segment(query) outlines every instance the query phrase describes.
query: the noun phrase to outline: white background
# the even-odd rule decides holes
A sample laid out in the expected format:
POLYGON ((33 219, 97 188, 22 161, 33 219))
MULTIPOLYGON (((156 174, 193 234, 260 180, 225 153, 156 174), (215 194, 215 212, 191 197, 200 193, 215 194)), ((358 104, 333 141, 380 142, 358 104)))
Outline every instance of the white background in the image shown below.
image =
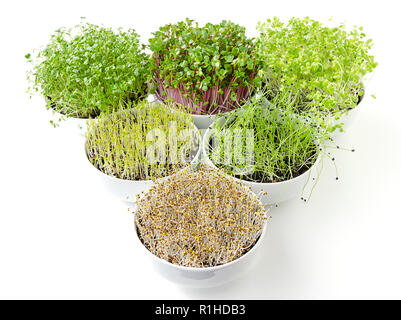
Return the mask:
POLYGON ((401 237, 400 182, 401 174, 400 75, 400 9, 397 1, 224 1, 81 1, 7 1, 0 4, 0 88, 1 92, 0 149, 0 298, 161 298, 182 299, 205 298, 325 299, 332 298, 401 298, 401 237), (84 15, 92 23, 135 28, 144 41, 161 25, 190 17, 202 22, 218 22, 223 18, 232 20, 247 27, 250 35, 255 35, 256 22, 275 15, 284 19, 294 16, 308 16, 323 21, 333 16, 335 21, 364 26, 366 33, 375 41, 374 53, 380 65, 367 83, 367 96, 360 106, 357 119, 350 129, 337 140, 339 144, 357 149, 355 153, 341 152, 336 154, 340 180, 336 182, 334 169, 328 162, 311 200, 307 205, 296 199, 272 210, 273 219, 258 263, 253 270, 237 281, 219 288, 198 290, 182 289, 159 277, 135 245, 133 219, 125 204, 111 197, 98 182, 84 157, 82 141, 76 133, 61 128, 53 129, 48 122, 49 116, 40 97, 29 99, 26 93, 25 72, 27 68, 24 57, 26 53, 45 44, 50 34, 60 26, 72 26, 84 15), (376 101, 369 96, 376 93, 376 101))

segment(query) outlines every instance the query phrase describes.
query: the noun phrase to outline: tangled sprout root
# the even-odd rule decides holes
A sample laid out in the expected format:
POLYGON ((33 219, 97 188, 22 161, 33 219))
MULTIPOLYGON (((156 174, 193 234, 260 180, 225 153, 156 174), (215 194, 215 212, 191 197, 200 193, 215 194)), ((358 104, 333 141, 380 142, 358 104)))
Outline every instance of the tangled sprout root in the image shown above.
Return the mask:
POLYGON ((249 251, 255 244, 261 235, 266 222, 266 211, 258 198, 245 187, 229 178, 214 170, 203 166, 199 171, 185 169, 152 187, 138 202, 138 208, 135 215, 135 221, 139 238, 147 249, 158 257, 176 265, 201 268, 210 267, 226 264, 240 257, 249 251))

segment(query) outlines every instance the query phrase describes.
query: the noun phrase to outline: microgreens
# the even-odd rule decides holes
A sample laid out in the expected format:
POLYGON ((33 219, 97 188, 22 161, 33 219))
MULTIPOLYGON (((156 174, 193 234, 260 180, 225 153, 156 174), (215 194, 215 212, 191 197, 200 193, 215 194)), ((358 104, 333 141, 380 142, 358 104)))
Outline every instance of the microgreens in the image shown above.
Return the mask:
POLYGON ((27 76, 32 83, 31 93, 38 92, 47 97, 47 107, 51 108, 68 117, 79 117, 84 118, 95 117, 102 112, 109 112, 128 106, 130 101, 136 101, 147 96, 150 77, 148 56, 141 49, 138 35, 131 29, 124 31, 120 28, 116 33, 111 29, 83 22, 71 28, 60 28, 52 35, 47 46, 35 55, 27 54, 26 58, 32 63, 33 68, 27 76))
POLYGON ((88 130, 86 134, 86 144, 88 158, 93 165, 106 174, 122 179, 133 180, 153 180, 167 176, 184 167, 188 164, 193 156, 192 152, 196 146, 196 133, 190 115, 186 112, 177 110, 168 105, 158 104, 152 104, 146 101, 141 101, 131 109, 123 109, 110 114, 103 114, 97 119, 88 121, 88 130))
POLYGON ((373 56, 368 54, 373 44, 371 39, 365 40, 366 36, 362 29, 354 27, 351 32, 346 31, 344 24, 333 28, 323 26, 320 22, 307 18, 292 18, 286 25, 276 17, 263 23, 259 23, 257 27, 260 33, 257 43, 257 54, 264 64, 263 70, 259 73, 264 78, 265 86, 272 98, 283 90, 291 90, 295 109, 300 113, 304 111, 339 116, 342 112, 355 107, 363 93, 362 78, 377 66, 373 56))
POLYGON ((251 89, 258 80, 256 76, 260 66, 255 57, 255 50, 253 40, 246 37, 245 28, 229 21, 223 21, 219 24, 208 23, 202 27, 192 20, 187 19, 175 24, 169 24, 162 27, 157 31, 153 33, 154 37, 149 40, 149 46, 153 53, 152 66, 155 74, 154 81, 156 88, 156 94, 159 99, 172 98, 177 102, 191 107, 193 113, 203 114, 201 113, 212 114, 227 111, 238 107, 243 99, 247 98, 251 89))
POLYGON ((296 177, 310 168, 316 162, 320 147, 329 137, 327 131, 314 124, 316 122, 308 116, 303 117, 292 114, 293 105, 289 101, 289 94, 282 94, 273 99, 272 104, 263 97, 251 99, 247 104, 225 116, 215 123, 209 142, 209 156, 216 166, 228 173, 249 181, 268 183, 284 181, 296 177), (244 163, 244 158, 251 156, 252 162, 244 163), (249 141, 246 130, 252 134, 249 141), (252 150, 247 150, 250 144, 252 150), (242 166, 245 170, 241 171, 242 166))
POLYGON ((180 266, 206 268, 226 264, 242 256, 252 248, 260 237, 266 222, 266 212, 263 206, 254 194, 240 184, 235 182, 216 171, 204 167, 199 171, 185 169, 152 187, 139 201, 135 217, 136 226, 139 238, 147 249, 158 257, 180 266))

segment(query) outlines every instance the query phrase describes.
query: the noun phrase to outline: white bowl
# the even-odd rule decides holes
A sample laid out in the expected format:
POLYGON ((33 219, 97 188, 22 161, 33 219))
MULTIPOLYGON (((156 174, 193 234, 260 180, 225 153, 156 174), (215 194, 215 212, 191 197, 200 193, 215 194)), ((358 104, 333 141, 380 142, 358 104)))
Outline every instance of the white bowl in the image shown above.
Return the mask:
POLYGON ((342 132, 338 129, 336 129, 333 133, 333 138, 338 137, 338 135, 344 132, 347 132, 357 120, 359 115, 359 111, 361 107, 360 105, 364 99, 362 99, 360 103, 354 108, 350 110, 349 110, 345 113, 337 120, 334 119, 334 124, 341 124, 342 122, 342 132))
MULTIPOLYGON (((87 122, 90 118, 85 118, 67 117, 64 115, 51 108, 47 110, 52 114, 50 116, 52 121, 59 127, 70 131, 74 133, 78 133, 81 137, 85 137, 85 136, 87 129, 87 122)), ((146 100, 150 102, 154 100, 153 96, 149 95, 146 100)), ((47 101, 46 97, 44 101, 47 101)))
MULTIPOLYGON (((139 195, 143 192, 145 192, 155 184, 152 180, 130 180, 117 178, 106 174, 101 171, 92 164, 89 159, 85 139, 85 143, 84 145, 86 158, 89 164, 99 177, 106 189, 114 196, 123 201, 134 203, 136 202, 137 195, 139 195)), ((201 152, 200 141, 199 146, 197 150, 196 154, 194 158, 189 165, 195 165, 199 161, 201 152)), ((195 132, 199 138, 199 131, 194 127, 195 132)), ((164 178, 158 179, 158 181, 162 181, 168 177, 162 177, 164 178)))
POLYGON ((208 128, 216 119, 216 115, 201 115, 191 114, 193 121, 195 125, 198 129, 203 130, 208 129, 208 128))
MULTIPOLYGON (((236 178, 226 174, 226 175, 231 177, 236 181, 241 183, 251 188, 251 189, 259 198, 264 205, 272 205, 287 201, 297 197, 301 197, 302 192, 308 183, 316 173, 318 164, 320 163, 321 157, 320 154, 315 162, 307 171, 296 177, 282 182, 262 183, 249 181, 236 178)), ((225 170, 218 169, 209 157, 208 155, 209 141, 213 124, 206 132, 203 138, 202 145, 203 162, 207 165, 223 172, 225 170)), ((219 121, 223 121, 222 117, 219 121)))
POLYGON ((251 249, 245 254, 239 258, 233 261, 223 265, 212 267, 202 268, 186 267, 173 264, 156 256, 145 247, 139 238, 135 224, 136 241, 144 253, 151 261, 156 271, 168 280, 184 287, 201 288, 216 287, 237 279, 247 271, 255 262, 257 255, 261 250, 261 245, 264 240, 267 230, 267 221, 266 221, 260 237, 251 249))
POLYGON ((85 146, 85 151, 87 159, 91 167, 95 170, 106 190, 112 194, 112 195, 120 200, 129 202, 134 203, 136 202, 136 196, 147 190, 155 184, 152 180, 141 180, 135 181, 117 178, 106 174, 101 171, 92 165, 89 160, 87 156, 87 151, 85 146))
POLYGON ((336 128, 331 134, 332 138, 337 138, 343 133, 347 132, 357 120, 359 114, 360 106, 360 102, 355 108, 351 109, 346 112, 342 113, 338 120, 333 117, 330 117, 325 119, 325 124, 329 126, 341 125, 341 130, 340 128, 336 128))
POLYGON ((88 118, 81 118, 67 117, 52 109, 49 109, 49 113, 51 113, 51 118, 54 123, 59 127, 66 130, 70 131, 74 134, 78 134, 83 137, 85 137, 85 134, 87 130, 87 124, 88 118))
POLYGON ((333 138, 334 138, 338 137, 340 133, 346 132, 357 120, 361 106, 362 102, 365 100, 366 92, 366 86, 364 82, 362 82, 363 93, 359 101, 355 107, 354 108, 344 112, 342 114, 338 120, 333 118, 326 120, 327 121, 329 125, 335 125, 342 124, 342 132, 340 129, 336 129, 332 134, 333 138))

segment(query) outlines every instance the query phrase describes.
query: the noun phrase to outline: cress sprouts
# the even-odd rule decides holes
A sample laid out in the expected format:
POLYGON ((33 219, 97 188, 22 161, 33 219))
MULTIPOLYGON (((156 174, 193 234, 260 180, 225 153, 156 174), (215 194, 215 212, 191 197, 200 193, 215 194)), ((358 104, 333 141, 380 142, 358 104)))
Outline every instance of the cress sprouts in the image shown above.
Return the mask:
POLYGON ((204 268, 226 264, 239 258, 251 249, 260 237, 266 222, 266 212, 263 206, 256 196, 249 189, 214 170, 203 167, 199 172, 186 169, 157 184, 139 200, 137 209, 135 213, 135 221, 138 235, 141 241, 148 250, 160 258, 180 266, 204 268))
POLYGON ((286 93, 275 97, 271 103, 263 97, 255 98, 242 107, 217 121, 210 133, 208 144, 206 148, 209 157, 217 167, 232 175, 245 180, 264 183, 279 182, 294 178, 308 170, 316 162, 322 145, 330 138, 327 132, 315 124, 316 121, 309 116, 302 117, 294 114, 292 105, 286 93))
POLYGON ((154 37, 149 40, 149 46, 153 53, 151 60, 154 73, 154 80, 156 88, 156 96, 160 99, 171 98, 176 102, 191 108, 191 112, 197 114, 213 114, 227 111, 237 108, 243 99, 247 98, 251 89, 258 80, 257 75, 260 65, 255 58, 255 46, 253 40, 245 36, 245 28, 229 21, 223 21, 218 24, 209 23, 201 27, 193 20, 188 19, 174 24, 168 24, 153 33, 154 37))
POLYGON ((39 92, 47 99, 47 108, 51 108, 68 117, 91 118, 98 116, 102 112, 109 112, 129 106, 131 101, 137 101, 148 96, 148 85, 151 75, 149 71, 149 57, 145 54, 140 46, 139 37, 133 29, 113 31, 112 29, 83 22, 71 28, 61 28, 55 31, 47 45, 44 49, 38 51, 35 55, 27 54, 26 58, 34 65, 27 78, 32 82, 31 93, 39 92))
POLYGON ((88 158, 93 165, 105 174, 121 179, 134 180, 153 180, 167 176, 188 165, 193 157, 197 142, 197 132, 191 120, 191 116, 183 110, 172 109, 170 105, 164 105, 160 103, 153 104, 143 100, 130 109, 123 109, 110 114, 103 114, 97 119, 88 121, 88 130, 86 134, 86 145, 88 158))
POLYGON ((373 56, 368 53, 373 45, 371 39, 367 39, 361 28, 354 27, 351 31, 346 31, 344 23, 337 27, 327 27, 317 21, 307 18, 293 18, 286 24, 275 17, 263 23, 258 23, 257 27, 260 33, 257 43, 257 52, 264 65, 261 73, 264 78, 266 88, 272 98, 283 90, 291 90, 295 110, 299 113, 306 111, 318 112, 327 115, 335 115, 355 107, 363 93, 362 78, 377 66, 373 56))

